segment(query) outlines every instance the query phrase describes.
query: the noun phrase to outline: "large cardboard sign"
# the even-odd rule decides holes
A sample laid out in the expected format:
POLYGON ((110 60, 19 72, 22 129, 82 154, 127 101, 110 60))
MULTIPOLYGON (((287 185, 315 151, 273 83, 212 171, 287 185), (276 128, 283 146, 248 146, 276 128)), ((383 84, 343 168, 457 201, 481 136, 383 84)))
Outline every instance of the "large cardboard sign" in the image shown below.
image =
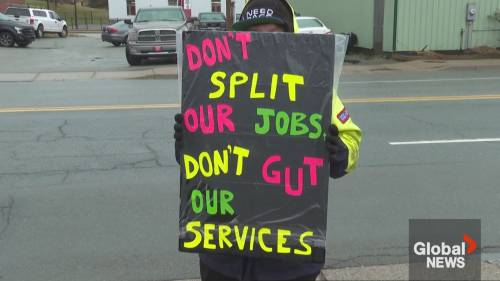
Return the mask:
POLYGON ((179 250, 187 252, 199 252, 243 256, 274 257, 319 262, 324 262, 325 251, 327 196, 329 176, 329 163, 324 143, 325 130, 331 119, 334 55, 334 36, 304 35, 281 33, 213 32, 184 32, 182 48, 182 111, 184 115, 184 145, 181 160, 181 193, 179 250))

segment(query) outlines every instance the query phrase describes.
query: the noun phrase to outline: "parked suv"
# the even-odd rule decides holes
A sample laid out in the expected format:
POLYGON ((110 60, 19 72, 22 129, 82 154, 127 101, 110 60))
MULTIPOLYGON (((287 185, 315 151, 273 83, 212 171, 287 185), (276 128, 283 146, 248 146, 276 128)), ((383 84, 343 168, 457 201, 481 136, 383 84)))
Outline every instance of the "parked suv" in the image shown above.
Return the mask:
POLYGON ((198 17, 199 25, 199 30, 214 30, 225 31, 226 29, 226 18, 224 14, 222 13, 200 13, 198 17))
POLYGON ((45 33, 57 33, 61 37, 66 37, 68 34, 68 29, 66 21, 62 20, 56 12, 49 10, 43 9, 39 9, 23 7, 8 7, 5 13, 10 16, 17 21, 23 22, 28 24, 32 26, 36 31, 36 36, 39 38, 43 37, 45 33))
POLYGON ((128 24, 134 24, 130 30, 128 35, 126 51, 126 57, 129 64, 133 66, 140 64, 143 58, 154 57, 176 57, 176 31, 182 31, 191 30, 193 27, 192 21, 188 22, 182 8, 180 7, 167 7, 163 8, 151 8, 141 9, 138 11, 133 23, 129 20, 124 21, 128 24))
POLYGON ((22 23, 14 21, 9 17, 1 13, 0 14, 0 47, 12 47, 15 43, 20 47, 26 47, 35 40, 35 32, 32 26, 22 23))

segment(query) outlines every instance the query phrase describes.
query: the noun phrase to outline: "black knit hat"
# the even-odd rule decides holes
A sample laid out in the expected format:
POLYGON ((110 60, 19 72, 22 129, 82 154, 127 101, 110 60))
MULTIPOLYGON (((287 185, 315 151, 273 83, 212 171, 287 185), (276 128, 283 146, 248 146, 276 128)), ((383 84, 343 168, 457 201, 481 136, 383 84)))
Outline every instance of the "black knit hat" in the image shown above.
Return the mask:
POLYGON ((286 0, 250 0, 244 8, 240 17, 240 20, 233 25, 233 30, 240 31, 248 30, 252 26, 264 24, 276 24, 282 26, 286 32, 294 32, 294 17, 292 9, 286 0))

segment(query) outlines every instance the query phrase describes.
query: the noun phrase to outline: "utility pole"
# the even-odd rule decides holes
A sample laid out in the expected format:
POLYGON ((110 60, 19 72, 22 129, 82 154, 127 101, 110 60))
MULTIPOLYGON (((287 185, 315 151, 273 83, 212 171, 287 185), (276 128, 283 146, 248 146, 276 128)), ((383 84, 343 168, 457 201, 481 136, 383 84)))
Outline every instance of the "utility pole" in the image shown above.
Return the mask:
POLYGON ((234 21, 233 19, 232 6, 232 0, 226 0, 226 29, 231 31, 232 27, 234 21))
POLYGON ((75 28, 78 29, 78 25, 77 12, 77 0, 74 0, 74 10, 75 24, 75 28))
POLYGON ((383 53, 384 24, 385 4, 385 0, 374 0, 374 9, 373 32, 373 49, 375 53, 379 54, 383 53))

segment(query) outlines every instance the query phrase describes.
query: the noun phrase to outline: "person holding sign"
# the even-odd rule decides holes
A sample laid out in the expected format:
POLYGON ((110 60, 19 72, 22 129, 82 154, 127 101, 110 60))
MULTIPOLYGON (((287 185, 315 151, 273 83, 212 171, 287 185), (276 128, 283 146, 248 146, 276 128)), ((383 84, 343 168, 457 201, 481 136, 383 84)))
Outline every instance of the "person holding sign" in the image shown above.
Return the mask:
MULTIPOLYGON (((182 163, 186 169, 185 180, 192 180, 201 173, 206 178, 226 173, 237 176, 242 176, 244 163, 249 157, 249 151, 239 145, 228 145, 226 149, 219 151, 210 151, 201 153, 198 158, 184 154, 185 129, 190 133, 197 132, 203 135, 228 132, 235 133, 235 124, 230 117, 233 111, 229 104, 220 103, 213 106, 200 107, 198 111, 191 108, 175 116, 175 154, 177 162, 182 163), (233 159, 234 167, 230 168, 211 164, 212 169, 207 170, 201 169, 201 163, 213 160, 222 163, 225 158, 233 159), (203 110, 217 116, 210 126, 203 125, 203 110)), ((339 178, 354 170, 359 156, 359 150, 362 134, 334 90, 331 113, 332 117, 331 124, 324 131, 321 127, 320 116, 311 115, 307 118, 305 114, 295 111, 289 114, 285 112, 267 108, 258 108, 257 113, 263 123, 255 125, 255 133, 264 135, 268 133, 272 116, 284 120, 301 120, 309 125, 307 129, 280 131, 279 135, 298 135, 300 130, 303 137, 321 141, 325 131, 325 145, 328 152, 330 178, 339 178)), ((230 256, 202 253, 200 257, 200 272, 203 281, 248 280, 316 280, 324 264, 276 258, 230 256)), ((245 7, 239 20, 232 28, 237 31, 294 33, 298 30, 293 9, 285 0, 249 0, 245 7)), ((220 87, 209 94, 211 99, 221 98, 226 92, 222 80, 226 78, 236 83, 248 82, 256 86, 256 74, 252 76, 241 72, 233 73, 230 79, 225 73, 215 71, 212 75, 212 83, 220 87)), ((235 196, 227 190, 213 190, 212 201, 219 202, 218 206, 205 206, 209 215, 220 213, 224 215, 231 215, 236 211, 230 204, 235 196)), ((211 61, 193 46, 188 47, 188 71, 196 71, 204 64, 215 63, 215 58, 211 61)), ((297 76, 284 74, 273 78, 287 84, 289 91, 288 101, 293 102, 297 99, 295 90, 305 82, 297 76)), ((303 157, 304 168, 311 179, 306 179, 313 187, 320 178, 315 169, 322 165, 322 159, 311 157, 303 157)), ((280 162, 280 156, 274 155, 266 160, 262 169, 267 183, 282 184, 277 171, 265 172, 272 164, 280 162)), ((219 244, 213 245, 205 238, 206 248, 231 245, 229 240, 220 237, 222 232, 226 235, 233 231, 242 231, 235 227, 221 226, 219 230, 219 244)), ((185 248, 194 247, 202 242, 200 221, 187 226, 195 234, 195 238, 183 244, 185 248)), ((248 55, 247 45, 250 39, 243 33, 235 33, 232 38, 241 48, 243 61, 248 55)), ((272 100, 276 92, 271 88, 269 95, 255 90, 253 85, 250 97, 268 98, 272 100)), ((204 197, 200 190, 194 189, 191 194, 193 200, 203 201, 204 197)), ((310 246, 301 239, 303 249, 294 249, 295 254, 310 251, 310 246)), ((213 233, 216 224, 206 223, 203 228, 206 233, 213 233)), ((301 196, 302 190, 286 189, 288 196, 301 196)), ((203 40, 209 48, 218 44, 222 46, 225 41, 221 40, 212 43, 207 40, 203 40)), ((246 231, 263 232, 270 234, 271 230, 265 228, 257 229, 250 227, 246 231)), ((277 238, 282 240, 288 230, 278 229, 277 238)), ((255 243, 265 250, 273 250, 260 240, 255 243)), ((219 50, 219 63, 229 56, 219 50)), ((234 90, 229 92, 227 99, 235 99, 237 94, 234 90)), ((194 212, 202 212, 202 204, 195 206, 194 212)), ((214 241, 213 235, 209 234, 209 240, 214 241)), ((326 173, 323 179, 328 178, 326 173)))

